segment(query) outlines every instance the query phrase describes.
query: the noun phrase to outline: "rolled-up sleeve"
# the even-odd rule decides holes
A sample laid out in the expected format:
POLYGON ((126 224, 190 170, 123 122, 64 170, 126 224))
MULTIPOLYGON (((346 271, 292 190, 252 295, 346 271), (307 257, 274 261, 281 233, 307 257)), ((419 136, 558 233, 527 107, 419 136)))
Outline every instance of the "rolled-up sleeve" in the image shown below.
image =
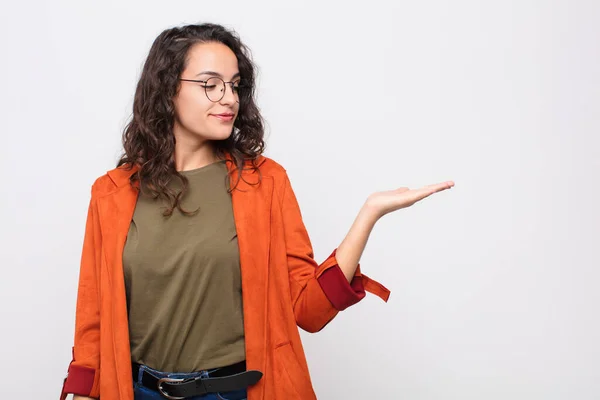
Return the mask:
MULTIPOLYGON (((365 297, 366 293, 361 276, 354 276, 351 282, 347 280, 338 263, 323 271, 318 280, 319 283, 325 294, 334 307, 340 312, 357 303, 365 297)), ((334 257, 335 251, 332 255, 334 257)))

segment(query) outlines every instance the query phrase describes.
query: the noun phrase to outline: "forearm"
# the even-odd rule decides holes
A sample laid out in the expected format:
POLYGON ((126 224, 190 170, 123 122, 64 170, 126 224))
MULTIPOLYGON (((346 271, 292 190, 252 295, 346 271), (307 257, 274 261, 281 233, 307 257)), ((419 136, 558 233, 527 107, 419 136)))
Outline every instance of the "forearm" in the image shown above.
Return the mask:
POLYGON ((361 257, 368 241, 370 235, 375 224, 379 218, 378 214, 370 204, 366 202, 361 209, 344 239, 338 247, 336 251, 336 258, 339 266, 347 280, 351 282, 355 273, 361 257))

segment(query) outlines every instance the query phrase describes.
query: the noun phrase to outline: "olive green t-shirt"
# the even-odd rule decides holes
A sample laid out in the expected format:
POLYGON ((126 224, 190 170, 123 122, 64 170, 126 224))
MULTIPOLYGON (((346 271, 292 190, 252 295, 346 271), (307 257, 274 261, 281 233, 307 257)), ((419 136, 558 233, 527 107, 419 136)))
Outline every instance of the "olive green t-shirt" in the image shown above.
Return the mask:
MULTIPOLYGON (((182 200, 182 208, 187 211, 199 210, 195 215, 185 215, 176 208, 168 218, 162 215, 167 202, 140 193, 128 234, 123 256, 132 360, 162 371, 189 372, 229 365, 245 359, 241 281, 238 245, 227 176, 225 161, 219 161, 197 169, 182 172, 189 180, 188 190, 182 200)), ((171 184, 173 188, 181 188, 180 180, 174 179, 171 184)))

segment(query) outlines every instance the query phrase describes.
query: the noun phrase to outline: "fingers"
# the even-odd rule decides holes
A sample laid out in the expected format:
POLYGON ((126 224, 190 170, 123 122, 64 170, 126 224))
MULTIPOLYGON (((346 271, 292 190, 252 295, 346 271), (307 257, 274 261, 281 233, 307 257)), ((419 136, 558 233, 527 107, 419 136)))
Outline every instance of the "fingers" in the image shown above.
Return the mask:
POLYGON ((402 201, 405 206, 409 204, 413 204, 435 193, 452 188, 454 185, 454 181, 445 181, 445 182, 428 185, 422 187, 418 189, 412 189, 405 187, 401 187, 394 190, 390 193, 395 193, 399 194, 406 193, 406 195, 399 197, 399 200, 402 201))
POLYGON ((438 192, 452 188, 454 185, 454 181, 447 181, 445 182, 428 185, 416 190, 415 191, 418 199, 420 200, 433 194, 438 192))
POLYGON ((423 189, 429 193, 430 194, 431 194, 445 190, 452 188, 454 186, 454 182, 452 181, 448 181, 440 183, 425 186, 423 189))
POLYGON ((450 188, 454 186, 454 182, 452 181, 445 181, 445 182, 428 185, 423 187, 424 188, 431 188, 443 190, 450 188))

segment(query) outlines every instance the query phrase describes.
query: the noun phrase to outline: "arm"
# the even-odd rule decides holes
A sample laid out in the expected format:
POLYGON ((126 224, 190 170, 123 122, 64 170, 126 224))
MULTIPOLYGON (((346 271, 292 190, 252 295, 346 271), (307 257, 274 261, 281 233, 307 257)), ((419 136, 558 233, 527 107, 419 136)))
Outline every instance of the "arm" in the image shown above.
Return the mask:
POLYGON ((418 189, 411 189, 403 187, 393 190, 373 193, 368 198, 341 244, 322 264, 318 265, 314 261, 312 249, 309 238, 302 220, 300 209, 288 178, 286 174, 281 205, 283 214, 291 292, 294 311, 298 325, 309 332, 319 331, 340 311, 356 303, 365 297, 365 290, 372 293, 387 301, 391 292, 385 287, 361 273, 359 261, 375 223, 386 214, 408 207, 433 194, 454 187, 454 181, 448 181, 423 187, 418 189))
POLYGON ((69 366, 67 376, 64 381, 61 396, 61 400, 65 399, 69 393, 73 393, 75 399, 81 398, 75 395, 84 396, 83 399, 100 397, 99 388, 100 364, 100 325, 99 306, 98 273, 100 241, 100 233, 96 206, 93 194, 88 210, 80 269, 76 308, 74 345, 72 351, 72 360, 69 366))
POLYGON ((360 215, 342 244, 322 264, 317 264, 314 258, 312 246, 302 218, 299 205, 286 174, 281 194, 281 206, 285 236, 291 295, 295 315, 298 326, 309 332, 316 332, 320 330, 335 317, 337 313, 358 302, 365 297, 367 291, 375 294, 387 301, 390 293, 386 288, 362 274, 358 262, 364 248, 373 224, 366 213, 360 215), (339 266, 344 265, 344 272, 339 266))
POLYGON ((357 266, 366 246, 369 237, 375 224, 378 219, 377 215, 367 202, 361 209, 350 229, 348 233, 337 249, 336 256, 340 268, 347 280, 351 282, 355 275, 357 266))

